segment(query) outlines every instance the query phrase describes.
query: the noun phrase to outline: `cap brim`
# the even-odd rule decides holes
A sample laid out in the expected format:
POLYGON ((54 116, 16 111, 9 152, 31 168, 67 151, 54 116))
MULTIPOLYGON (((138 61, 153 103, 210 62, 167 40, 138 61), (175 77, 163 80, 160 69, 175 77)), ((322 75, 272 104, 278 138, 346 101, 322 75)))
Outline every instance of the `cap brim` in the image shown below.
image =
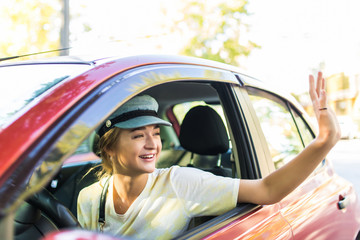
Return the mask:
POLYGON ((121 122, 114 124, 114 126, 120 128, 124 129, 128 129, 137 128, 149 125, 157 125, 172 126, 172 124, 171 123, 157 117, 151 116, 142 116, 134 118, 123 122, 121 122))

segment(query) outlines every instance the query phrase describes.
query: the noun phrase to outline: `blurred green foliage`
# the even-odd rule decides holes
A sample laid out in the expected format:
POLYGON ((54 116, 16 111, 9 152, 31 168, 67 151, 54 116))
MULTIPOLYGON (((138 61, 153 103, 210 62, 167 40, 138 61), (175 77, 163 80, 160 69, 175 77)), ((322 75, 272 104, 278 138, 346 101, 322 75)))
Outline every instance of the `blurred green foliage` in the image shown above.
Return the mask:
MULTIPOLYGON (((0 17, 1 21, 0 26, 1 33, 0 50, 0 57, 4 57, 13 56, 50 50, 58 49, 60 45, 60 35, 59 35, 61 24, 60 16, 61 12, 61 5, 59 0, 50 1, 44 0, 13 0, 11 1, 1 1, 0 6, 0 17)), ((57 55, 57 53, 51 53, 46 56, 52 56, 57 55)))
POLYGON ((185 29, 189 33, 193 35, 188 43, 182 51, 183 54, 193 56, 214 60, 235 65, 239 65, 239 57, 244 56, 248 56, 254 48, 260 48, 260 46, 253 42, 245 39, 245 34, 248 29, 248 25, 243 22, 243 18, 249 15, 246 7, 249 1, 243 0, 214 0, 210 1, 188 0, 185 5, 183 11, 183 18, 177 22, 178 27, 185 29))

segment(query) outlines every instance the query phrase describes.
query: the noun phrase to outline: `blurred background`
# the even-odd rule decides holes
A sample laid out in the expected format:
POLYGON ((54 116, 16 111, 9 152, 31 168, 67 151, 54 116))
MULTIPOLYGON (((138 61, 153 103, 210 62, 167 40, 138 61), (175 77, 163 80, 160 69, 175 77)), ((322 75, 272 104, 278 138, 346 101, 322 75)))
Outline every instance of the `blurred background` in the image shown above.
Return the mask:
POLYGON ((305 0, 299 1, 277 0, 270 1, 262 0, 150 0, 104 0, 100 1, 90 0, 8 0, 0 2, 0 59, 4 60, 16 56, 51 51, 47 53, 23 57, 19 60, 49 57, 61 55, 124 56, 138 54, 177 54, 201 57, 239 66, 246 73, 293 94, 311 115, 311 103, 307 94, 309 73, 314 74, 320 70, 325 74, 330 103, 339 117, 344 140, 331 152, 339 174, 348 177, 353 174, 351 181, 360 183, 354 172, 349 174, 348 169, 359 165, 359 143, 360 111, 360 29, 358 25, 360 21, 360 0, 305 0))

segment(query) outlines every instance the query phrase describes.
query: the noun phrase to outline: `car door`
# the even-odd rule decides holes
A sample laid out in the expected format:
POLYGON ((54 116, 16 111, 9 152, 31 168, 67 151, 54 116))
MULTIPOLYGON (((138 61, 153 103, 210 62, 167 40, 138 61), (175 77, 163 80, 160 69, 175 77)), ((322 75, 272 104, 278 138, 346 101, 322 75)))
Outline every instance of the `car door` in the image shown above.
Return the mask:
MULTIPOLYGON (((351 184, 335 174, 334 170, 328 160, 324 159, 315 170, 302 184, 279 203, 282 216, 290 223, 295 239, 354 239, 358 230, 356 229, 355 212, 358 211, 357 197, 351 184)), ((313 140, 314 134, 305 119, 303 114, 294 106, 284 99, 274 94, 255 88, 247 87, 248 94, 254 108, 254 114, 256 115, 267 143, 269 157, 273 163, 276 169, 281 167, 289 161, 313 140)))

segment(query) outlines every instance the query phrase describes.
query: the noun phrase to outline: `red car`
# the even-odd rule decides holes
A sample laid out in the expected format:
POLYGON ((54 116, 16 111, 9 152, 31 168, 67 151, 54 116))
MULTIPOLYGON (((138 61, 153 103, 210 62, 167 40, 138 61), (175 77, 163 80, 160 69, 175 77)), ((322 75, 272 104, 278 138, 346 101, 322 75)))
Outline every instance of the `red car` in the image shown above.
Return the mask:
MULTIPOLYGON (((0 239, 38 239, 44 236, 48 239, 117 239, 122 237, 82 230, 76 219, 76 203, 79 190, 97 180, 94 173, 88 171, 99 164, 100 160, 93 152, 96 140, 95 130, 108 116, 129 99, 138 94, 148 94, 156 98, 160 105, 159 114, 173 124, 173 128, 165 128, 160 132, 164 150, 156 166, 160 168, 176 165, 194 167, 223 176, 245 179, 257 179, 267 175, 284 164, 297 154, 314 138, 315 134, 303 109, 290 96, 280 93, 274 88, 244 74, 238 68, 206 60, 186 57, 148 55, 123 58, 107 58, 92 60, 69 57, 62 57, 33 62, 25 61, 0 65, 0 74, 2 82, 2 98, 0 110, 0 160, 0 239), (229 141, 224 145, 229 146, 227 152, 214 152, 211 143, 200 152, 197 142, 190 147, 179 139, 182 121, 189 109, 198 105, 207 106, 215 110, 222 120, 217 124, 224 124, 229 141)), ((280 202, 272 205, 239 204, 236 208, 220 216, 197 217, 192 220, 187 231, 176 239, 355 239, 360 233, 360 204, 352 184, 337 175, 328 159, 324 159, 311 176, 294 191, 280 202)), ((208 127, 199 139, 217 139, 208 127)), ((203 116, 198 127, 207 126, 208 117, 203 116)))

